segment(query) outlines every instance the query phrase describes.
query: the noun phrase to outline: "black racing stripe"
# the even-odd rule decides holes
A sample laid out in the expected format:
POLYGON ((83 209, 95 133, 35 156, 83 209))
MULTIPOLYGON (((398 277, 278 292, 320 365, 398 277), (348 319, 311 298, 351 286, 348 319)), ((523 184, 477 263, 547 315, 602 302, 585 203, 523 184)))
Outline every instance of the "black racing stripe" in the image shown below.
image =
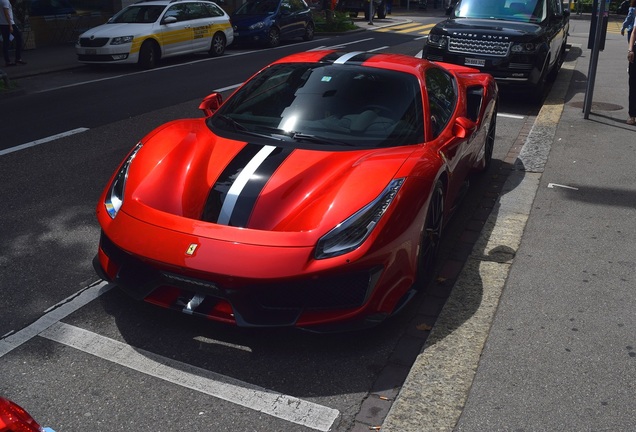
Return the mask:
POLYGON ((265 160, 259 167, 244 188, 241 194, 238 198, 234 210, 231 215, 229 225, 239 227, 247 227, 251 215, 257 200, 266 184, 273 174, 291 153, 293 149, 276 148, 265 160))
POLYGON ((333 63, 334 62, 345 53, 341 51, 336 51, 326 55, 318 61, 322 62, 333 63))
POLYGON ((231 186, 242 170, 249 162, 263 147, 262 145, 247 144, 229 163, 219 177, 211 189, 208 196, 201 219, 208 222, 217 223, 223 203, 231 186))

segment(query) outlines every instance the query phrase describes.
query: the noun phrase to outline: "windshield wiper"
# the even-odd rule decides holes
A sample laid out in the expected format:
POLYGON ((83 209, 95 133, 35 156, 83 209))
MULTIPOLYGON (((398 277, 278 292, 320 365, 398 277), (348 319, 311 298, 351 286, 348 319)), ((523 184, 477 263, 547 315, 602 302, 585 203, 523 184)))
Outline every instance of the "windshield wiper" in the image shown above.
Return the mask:
POLYGON ((293 139, 299 141, 307 141, 315 143, 323 144, 327 144, 347 146, 354 146, 354 144, 342 141, 336 140, 331 139, 315 135, 306 134, 297 132, 292 132, 289 136, 293 139))
POLYGON ((270 135, 263 134, 249 130, 244 125, 230 117, 225 115, 218 114, 212 118, 217 118, 222 120, 228 124, 233 128, 234 132, 238 132, 243 133, 254 136, 271 139, 278 139, 279 141, 283 139, 273 137, 270 135))
POLYGON ((269 131, 275 134, 281 135, 292 139, 298 141, 306 141, 314 143, 347 146, 354 146, 354 144, 349 143, 324 137, 320 136, 291 131, 287 131, 283 129, 267 126, 258 126, 258 128, 269 131))

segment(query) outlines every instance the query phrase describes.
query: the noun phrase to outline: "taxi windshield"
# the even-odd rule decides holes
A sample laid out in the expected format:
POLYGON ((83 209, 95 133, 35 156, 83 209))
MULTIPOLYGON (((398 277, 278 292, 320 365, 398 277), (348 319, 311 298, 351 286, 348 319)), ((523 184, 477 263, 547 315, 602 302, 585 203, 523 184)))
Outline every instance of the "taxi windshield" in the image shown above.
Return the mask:
POLYGON ((460 0, 453 13, 456 18, 498 19, 534 23, 541 22, 546 19, 547 14, 545 0, 460 0))
POLYGON ((162 12, 165 8, 165 6, 155 5, 133 5, 124 9, 115 15, 108 23, 153 23, 157 21, 162 12))
POLYGON ((305 142, 344 145, 350 147, 384 147, 415 144, 423 142, 424 133, 423 128, 422 95, 416 76, 407 73, 355 65, 337 65, 322 63, 290 63, 273 65, 256 76, 235 93, 208 121, 210 128, 217 133, 229 132, 261 135, 291 142, 305 142))

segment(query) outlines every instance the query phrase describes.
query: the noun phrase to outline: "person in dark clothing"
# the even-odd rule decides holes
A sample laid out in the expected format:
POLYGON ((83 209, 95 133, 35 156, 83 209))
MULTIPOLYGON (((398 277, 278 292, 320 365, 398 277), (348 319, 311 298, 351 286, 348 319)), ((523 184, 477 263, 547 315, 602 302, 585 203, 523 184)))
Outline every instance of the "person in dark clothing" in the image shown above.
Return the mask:
POLYGON ((2 35, 3 43, 3 54, 5 62, 5 66, 13 66, 17 64, 27 64, 21 59, 22 47, 23 44, 21 31, 14 21, 12 6, 9 0, 0 0, 0 34, 2 35), (12 41, 15 45, 15 62, 11 62, 10 57, 10 47, 12 41))

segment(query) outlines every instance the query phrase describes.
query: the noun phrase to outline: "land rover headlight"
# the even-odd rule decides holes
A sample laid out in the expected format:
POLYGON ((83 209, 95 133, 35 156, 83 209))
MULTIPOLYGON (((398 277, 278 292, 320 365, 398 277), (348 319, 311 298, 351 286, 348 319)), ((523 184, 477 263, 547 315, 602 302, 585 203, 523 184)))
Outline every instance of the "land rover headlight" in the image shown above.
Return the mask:
POLYGON ((435 47, 440 48, 445 48, 448 44, 448 39, 446 36, 435 34, 429 34, 427 41, 428 44, 435 47))
POLYGON ((529 53, 534 52, 538 48, 538 44, 530 43, 516 43, 512 45, 511 50, 514 53, 529 53))
POLYGON ((359 247, 369 236, 395 197, 404 182, 404 178, 399 178, 392 181, 383 191, 379 196, 360 210, 342 222, 322 237, 318 242, 315 253, 315 259, 323 259, 338 256, 349 252, 359 247))
POLYGON ((114 219, 121 207, 123 203, 125 186, 127 179, 130 166, 137 153, 142 148, 142 143, 138 143, 130 153, 123 164, 122 164, 109 189, 105 199, 105 207, 110 217, 114 219))

